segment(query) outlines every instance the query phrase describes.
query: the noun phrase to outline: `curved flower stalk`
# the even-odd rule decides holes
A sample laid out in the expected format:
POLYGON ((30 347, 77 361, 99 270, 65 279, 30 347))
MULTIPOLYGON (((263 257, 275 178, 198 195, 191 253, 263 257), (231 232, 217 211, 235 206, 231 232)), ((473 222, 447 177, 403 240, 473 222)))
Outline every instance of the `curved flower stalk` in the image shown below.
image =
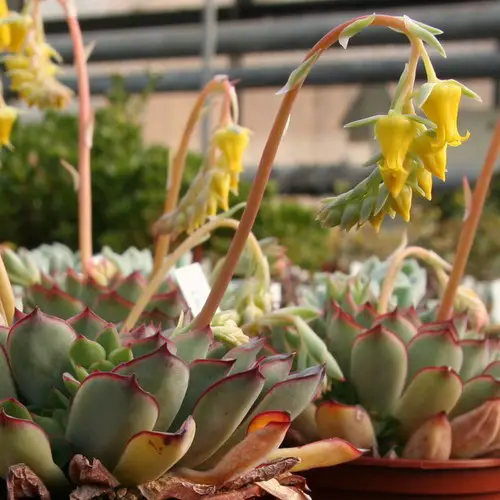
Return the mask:
POLYGON ((195 103, 187 123, 178 149, 174 156, 168 172, 167 193, 163 215, 156 223, 153 229, 158 238, 155 250, 154 273, 158 271, 169 248, 170 238, 184 232, 190 233, 202 225, 207 217, 215 216, 219 208, 226 212, 229 208, 229 193, 238 193, 239 176, 243 169, 242 161, 245 150, 249 142, 249 130, 238 125, 238 104, 234 86, 224 74, 213 78, 202 90, 195 103), (219 121, 212 138, 212 142, 202 167, 185 195, 177 206, 186 158, 191 137, 199 120, 204 112, 209 112, 205 107, 206 101, 212 96, 221 92, 223 96, 219 121))
POLYGON ((25 487, 35 488, 43 498, 50 498, 49 492, 69 496, 71 490, 85 497, 132 494, 148 497, 147 490, 166 498, 182 494, 181 498, 193 498, 194 491, 208 499, 217 494, 254 486, 257 492, 266 491, 267 481, 274 480, 288 498, 306 498, 295 487, 291 473, 317 466, 326 466, 358 458, 361 452, 341 439, 330 439, 299 448, 278 450, 292 421, 312 399, 323 377, 322 367, 291 374, 292 355, 265 355, 262 338, 236 348, 215 341, 210 329, 192 331, 186 334, 143 326, 120 337, 115 329, 89 310, 65 321, 35 310, 27 316, 19 315, 11 328, 0 328, 0 439, 1 477, 6 480, 10 496, 16 499, 25 487))

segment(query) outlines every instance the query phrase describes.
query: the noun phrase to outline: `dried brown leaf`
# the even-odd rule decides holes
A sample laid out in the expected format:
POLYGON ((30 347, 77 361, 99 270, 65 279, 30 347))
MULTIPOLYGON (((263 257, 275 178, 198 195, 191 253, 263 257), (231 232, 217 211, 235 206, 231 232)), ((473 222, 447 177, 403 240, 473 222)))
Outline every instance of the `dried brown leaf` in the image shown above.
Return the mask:
POLYGON ((173 498, 179 500, 197 500, 205 496, 214 495, 217 489, 213 486, 196 484, 186 480, 166 475, 156 480, 149 482, 138 487, 143 496, 148 500, 165 500, 169 498, 173 498))
POLYGON ((118 487, 119 483, 98 459, 94 459, 90 461, 82 455, 75 455, 71 461, 69 467, 69 474, 72 483, 76 485, 90 485, 104 487, 107 489, 118 487))
POLYGON ((298 489, 287 486, 282 485, 277 479, 270 479, 270 480, 262 482, 257 483, 259 487, 279 500, 311 500, 311 498, 304 492, 298 489))
POLYGON ((41 500, 50 500, 51 498, 50 493, 42 481, 30 468, 23 464, 10 466, 7 479, 7 490, 8 500, 13 500, 31 498, 35 498, 41 500))

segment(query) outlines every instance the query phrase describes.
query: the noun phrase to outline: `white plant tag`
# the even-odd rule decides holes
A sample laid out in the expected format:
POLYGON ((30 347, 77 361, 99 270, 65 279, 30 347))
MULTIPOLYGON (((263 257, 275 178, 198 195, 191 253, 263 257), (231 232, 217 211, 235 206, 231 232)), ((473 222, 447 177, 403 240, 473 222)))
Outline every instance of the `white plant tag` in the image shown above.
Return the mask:
POLYGON ((270 291, 272 298, 273 305, 273 309, 277 310, 281 307, 282 297, 282 287, 281 283, 277 282, 272 282, 270 286, 270 291))
POLYGON ((197 262, 174 270, 173 274, 184 298, 193 315, 196 316, 200 313, 211 290, 209 283, 201 265, 197 262))

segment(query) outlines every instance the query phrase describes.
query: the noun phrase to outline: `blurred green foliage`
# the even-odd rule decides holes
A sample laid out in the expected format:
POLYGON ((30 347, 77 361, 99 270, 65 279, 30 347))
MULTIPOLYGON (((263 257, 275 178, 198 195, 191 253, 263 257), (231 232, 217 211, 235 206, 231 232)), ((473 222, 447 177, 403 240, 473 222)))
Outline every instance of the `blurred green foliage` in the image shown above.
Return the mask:
MULTIPOLYGON (((131 96, 124 92, 121 80, 116 79, 106 105, 96 110, 92 158, 93 234, 95 250, 107 244, 120 253, 130 246, 141 248, 151 246, 150 228, 161 212, 164 201, 169 150, 163 146, 146 144, 143 140, 141 123, 137 120, 148 97, 148 91, 138 96, 131 96)), ((77 116, 69 113, 47 112, 40 122, 23 122, 16 124, 12 138, 15 152, 2 151, 0 174, 0 241, 9 241, 32 249, 40 244, 58 241, 76 249, 78 242, 77 219, 77 194, 74 190, 71 176, 60 164, 61 158, 77 167, 77 116)), ((315 210, 295 203, 279 201, 275 187, 270 183, 254 230, 258 238, 274 235, 288 248, 290 257, 296 262, 306 267, 318 267, 328 256, 328 234, 315 223, 315 210)), ((189 155, 182 186, 184 192, 199 168, 201 158, 196 155, 189 155)), ((223 253, 228 245, 231 233, 222 233, 208 243, 223 253)), ((251 185, 242 182, 239 196, 233 198, 233 204, 246 199, 251 185)))

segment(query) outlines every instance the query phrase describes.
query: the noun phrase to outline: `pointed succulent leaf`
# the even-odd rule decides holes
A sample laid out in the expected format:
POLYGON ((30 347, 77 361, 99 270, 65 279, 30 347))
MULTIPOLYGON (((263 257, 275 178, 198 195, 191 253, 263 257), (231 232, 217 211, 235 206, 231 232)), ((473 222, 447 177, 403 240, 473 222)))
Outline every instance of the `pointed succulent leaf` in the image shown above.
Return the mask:
POLYGON ((78 380, 69 373, 64 373, 63 376, 63 381, 67 391, 68 391, 71 396, 74 396, 78 390, 81 384, 78 380))
POLYGON ((258 404, 253 409, 236 431, 226 443, 208 462, 213 465, 233 446, 237 443, 242 440, 253 418, 260 414, 270 412, 279 411, 288 413, 292 421, 305 410, 314 397, 325 375, 324 367, 313 367, 300 372, 291 374, 285 381, 278 383, 269 390, 258 404))
POLYGON ((77 335, 67 323, 57 318, 45 314, 36 309, 12 327, 8 338, 7 349, 13 375, 19 390, 29 402, 42 407, 47 403, 51 388, 65 389, 61 375, 71 369, 69 358, 70 349, 77 335))
POLYGON ((137 434, 130 439, 116 467, 113 471, 113 475, 123 486, 136 486, 156 479, 165 473, 183 457, 191 445, 195 436, 196 426, 193 418, 189 416, 181 428, 175 433, 166 433, 151 431, 143 431, 137 434))
POLYGON ((67 484, 64 474, 54 462, 49 441, 43 430, 34 422, 9 416, 4 411, 0 409, 0 441, 2 445, 0 449, 0 477, 6 479, 11 466, 22 463, 27 466, 49 487, 60 487, 67 484))
POLYGON ((442 412, 430 417, 422 423, 410 437, 405 446, 402 453, 402 458, 416 460, 437 460, 441 461, 448 460, 451 454, 452 440, 452 432, 450 423, 447 417, 446 413, 442 412))
POLYGON ((257 356, 262 349, 264 344, 264 338, 252 338, 248 343, 234 348, 232 349, 224 355, 223 359, 235 359, 236 361, 230 371, 230 376, 246 370, 255 363, 257 356))
POLYGON ((96 340, 105 350, 108 357, 112 352, 121 347, 120 338, 118 333, 116 329, 113 325, 109 325, 97 336, 96 340))
MULTIPOLYGON (((93 308, 94 305, 98 296, 105 294, 108 290, 106 287, 96 282, 92 277, 88 277, 82 284, 80 300, 85 304, 93 308)), ((99 314, 100 317, 106 318, 104 317, 99 314)))
POLYGON ((151 312, 156 311, 168 317, 173 318, 177 318, 182 310, 182 303, 180 299, 178 290, 174 290, 167 293, 159 294, 155 294, 151 299, 147 306, 146 311, 151 312))
POLYGON ((463 360, 463 353, 458 341, 450 331, 446 330, 435 332, 429 332, 419 333, 410 343, 408 347, 409 364, 408 375, 408 381, 410 382, 417 372, 427 367, 432 367, 447 366, 456 371, 460 370, 463 360))
POLYGON ((242 421, 256 400, 261 391, 265 381, 258 368, 254 368, 227 377, 214 384, 205 391, 194 406, 193 415, 197 428, 204 430, 197 434, 189 451, 181 461, 181 465, 191 467, 199 465, 212 456, 227 440, 233 433, 242 421))
POLYGON ((70 296, 80 299, 82 291, 84 279, 82 275, 78 273, 72 268, 68 268, 66 272, 66 276, 65 276, 63 288, 70 296))
POLYGON ((64 427, 60 424, 58 420, 52 417, 33 415, 34 422, 42 428, 48 436, 50 441, 53 436, 64 435, 64 427))
POLYGON ((212 345, 209 350, 206 357, 208 359, 222 359, 231 349, 226 345, 221 342, 220 342, 215 341, 212 345))
POLYGON ((408 362, 406 348, 403 342, 393 333, 379 325, 358 337, 353 346, 351 356, 350 379, 359 397, 360 403, 369 411, 375 411, 382 415, 390 413, 394 408, 403 390, 406 378, 408 362))
POLYGON ((118 365, 121 363, 126 363, 133 360, 133 353, 131 349, 127 347, 122 347, 117 349, 116 349, 110 353, 108 357, 108 361, 114 365, 118 365))
POLYGON ((201 359, 192 362, 190 366, 190 371, 188 387, 180 408, 169 430, 171 431, 179 428, 182 423, 191 414, 197 400, 208 388, 228 375, 235 360, 201 359))
POLYGON ((262 391, 257 400, 258 403, 270 389, 276 384, 285 380, 288 376, 292 367, 294 354, 279 354, 278 355, 268 356, 259 361, 258 364, 260 371, 265 378, 265 382, 262 391))
POLYGON ((468 459, 475 458, 485 454, 491 449, 498 448, 498 438, 500 427, 500 399, 493 399, 484 403, 480 406, 453 419, 451 423, 452 433, 452 448, 451 453, 453 458, 468 459))
POLYGON ((175 321, 170 317, 166 315, 156 308, 155 308, 150 311, 144 311, 141 315, 138 320, 139 323, 153 323, 159 325, 163 331, 164 330, 170 328, 175 325, 175 321))
POLYGON ((147 282, 145 276, 139 272, 135 271, 122 280, 115 289, 118 295, 124 298, 127 302, 135 303, 138 299, 144 290, 147 282))
POLYGON ((159 411, 156 400, 139 386, 134 376, 128 377, 122 376, 115 373, 94 373, 85 379, 73 400, 70 411, 66 431, 66 437, 73 445, 77 453, 81 453, 85 456, 98 458, 108 469, 113 469, 117 464, 130 438, 139 432, 152 430, 158 417, 159 411))
POLYGON ((166 432, 180 408, 188 387, 189 375, 189 368, 183 360, 171 354, 166 344, 152 353, 122 364, 116 367, 113 372, 122 375, 135 375, 141 388, 155 397, 159 407, 159 415, 154 428, 159 431, 166 432))
POLYGON ((0 410, 3 410, 8 416, 20 419, 29 420, 33 420, 31 415, 27 408, 14 398, 8 398, 0 400, 0 410))
POLYGON ((456 405, 451 412, 450 416, 453 418, 471 411, 480 406, 488 400, 494 398, 500 398, 500 381, 495 380, 492 376, 484 374, 471 379, 464 384, 461 396, 456 405))
POLYGON ((177 348, 177 356, 189 363, 197 359, 204 359, 208 352, 210 346, 213 341, 213 337, 210 327, 203 329, 193 330, 182 334, 176 335, 173 340, 177 348))
POLYGON ((81 335, 74 341, 74 342, 70 350, 70 357, 72 362, 87 369, 94 363, 105 360, 106 358, 106 350, 97 342, 92 341, 81 335))
POLYGON ((68 397, 60 390, 56 388, 50 389, 47 405, 49 408, 58 409, 63 409, 65 410, 69 408, 70 402, 68 397))
POLYGON ((46 314, 50 314, 65 320, 81 312, 85 307, 83 303, 79 300, 62 291, 57 285, 53 285, 51 289, 46 289, 39 285, 34 285, 29 292, 30 297, 33 306, 41 308, 46 314))
POLYGON ((392 312, 379 317, 376 324, 382 324, 386 328, 397 335, 406 345, 417 335, 417 330, 410 320, 405 317, 402 312, 397 309, 392 312))
POLYGON ((12 377, 11 370, 7 356, 5 348, 0 344, 0 399, 11 398, 17 398, 17 394, 14 382, 12 377))
POLYGON ((369 303, 364 303, 359 309, 355 317, 356 324, 357 323, 365 328, 371 328, 374 324, 377 316, 377 312, 373 306, 373 305, 369 303))
POLYGON ((338 380, 344 379, 342 371, 336 360, 329 351, 323 340, 317 335, 305 321, 298 317, 293 317, 293 323, 300 338, 301 343, 306 347, 308 355, 314 361, 311 364, 307 363, 303 368, 313 365, 324 364, 328 378, 338 380))
POLYGON ((85 308, 82 312, 68 319, 68 322, 77 333, 86 337, 92 340, 96 340, 97 336, 108 326, 108 323, 92 312, 89 308, 85 308))
POLYGON ((394 415, 400 423, 402 433, 407 436, 431 416, 442 412, 449 413, 457 403, 462 393, 462 382, 458 374, 452 369, 448 367, 430 367, 423 369, 414 376, 402 396, 398 404, 394 415))
POLYGON ((427 28, 422 27, 422 25, 415 23, 412 19, 405 15, 403 17, 406 29, 413 35, 419 38, 423 41, 435 48, 442 57, 446 58, 446 53, 444 49, 439 41, 433 33, 427 28))
POLYGON ((338 41, 341 46, 346 49, 350 38, 357 34, 365 28, 371 25, 376 16, 373 13, 372 15, 361 18, 353 22, 343 29, 339 36, 338 41))
POLYGON ((279 95, 285 94, 296 88, 301 86, 304 82, 316 61, 319 57, 322 51, 317 51, 314 53, 300 64, 294 71, 292 71, 284 87, 279 90, 276 94, 279 95))
POLYGON ((119 295, 116 291, 100 294, 95 300, 93 307, 95 313, 104 319, 112 323, 118 323, 125 320, 133 306, 133 303, 129 302, 119 295))
POLYGON ((460 341, 461 348, 463 352, 463 362, 459 373, 463 381, 466 381, 483 373, 488 365, 490 355, 488 341, 484 339, 472 339, 468 340, 464 340, 460 341))
POLYGON ((348 374, 350 369, 350 363, 352 347, 356 339, 364 330, 355 320, 334 303, 332 303, 332 313, 328 321, 326 344, 339 364, 344 374, 348 374))
POLYGON ((280 448, 268 455, 267 460, 273 460, 290 457, 298 458, 301 460, 289 471, 294 472, 298 472, 316 468, 326 467, 330 467, 355 460, 363 454, 362 450, 357 449, 348 442, 338 438, 333 438, 314 442, 299 447, 289 448, 280 448))
POLYGON ((327 401, 320 404, 317 409, 315 419, 321 439, 340 438, 349 442, 354 446, 358 448, 371 449, 376 445, 376 438, 374 429, 369 415, 364 408, 358 405, 354 406, 345 405, 332 401, 327 401))
POLYGON ((126 346, 131 348, 133 354, 136 358, 144 356, 151 353, 155 351, 165 344, 167 344, 171 352, 173 351, 171 348, 172 343, 160 333, 158 333, 153 336, 143 339, 131 342, 126 343, 126 346))
POLYGON ((214 467, 203 471, 198 471, 186 468, 176 469, 176 475, 197 483, 206 484, 221 485, 240 476, 244 473, 267 461, 268 456, 281 444, 290 426, 290 419, 287 421, 280 420, 267 422, 267 425, 260 427, 249 433, 242 441, 232 448, 223 456, 214 467))

